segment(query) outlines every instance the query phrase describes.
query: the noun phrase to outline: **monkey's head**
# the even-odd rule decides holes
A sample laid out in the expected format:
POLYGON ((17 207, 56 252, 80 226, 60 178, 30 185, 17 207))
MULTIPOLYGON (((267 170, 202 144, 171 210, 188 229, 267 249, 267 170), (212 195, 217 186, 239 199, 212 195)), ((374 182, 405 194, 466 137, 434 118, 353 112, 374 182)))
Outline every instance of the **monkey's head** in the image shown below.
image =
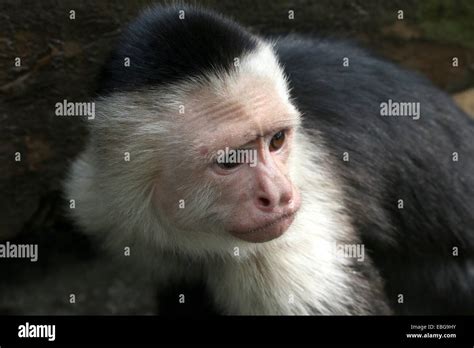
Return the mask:
POLYGON ((293 182, 294 141, 298 134, 300 115, 290 99, 286 79, 270 44, 250 34, 235 23, 204 11, 185 9, 185 18, 181 19, 179 9, 154 8, 132 25, 106 67, 102 98, 97 103, 98 115, 92 125, 91 143, 96 163, 103 175, 102 187, 113 186, 114 193, 104 190, 104 195, 120 220, 127 216, 153 230, 152 222, 145 214, 154 214, 160 223, 152 233, 165 234, 167 241, 207 244, 227 242, 261 243, 277 238, 288 230, 301 204, 300 192, 293 182), (129 154, 130 161, 122 161, 124 152, 129 154))
POLYGON ((259 51, 242 58, 235 70, 209 78, 194 86, 180 87, 186 92, 177 99, 181 102, 181 109, 170 110, 164 117, 171 119, 162 138, 168 155, 166 161, 161 161, 162 167, 157 176, 154 195, 156 207, 166 219, 173 219, 173 225, 189 229, 203 228, 207 231, 220 230, 242 240, 253 242, 264 242, 276 238, 285 232, 291 223, 300 205, 300 194, 290 178, 290 156, 295 133, 299 120, 299 115, 289 100, 285 83, 270 48, 264 45, 259 51))

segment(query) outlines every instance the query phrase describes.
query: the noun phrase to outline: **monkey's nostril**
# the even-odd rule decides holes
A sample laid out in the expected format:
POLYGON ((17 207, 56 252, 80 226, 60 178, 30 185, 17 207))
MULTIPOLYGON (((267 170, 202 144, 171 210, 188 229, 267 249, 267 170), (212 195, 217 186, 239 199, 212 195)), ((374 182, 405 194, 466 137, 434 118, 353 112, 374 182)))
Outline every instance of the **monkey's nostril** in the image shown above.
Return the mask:
POLYGON ((263 207, 267 207, 270 206, 270 200, 266 198, 262 197, 259 198, 259 202, 263 207))

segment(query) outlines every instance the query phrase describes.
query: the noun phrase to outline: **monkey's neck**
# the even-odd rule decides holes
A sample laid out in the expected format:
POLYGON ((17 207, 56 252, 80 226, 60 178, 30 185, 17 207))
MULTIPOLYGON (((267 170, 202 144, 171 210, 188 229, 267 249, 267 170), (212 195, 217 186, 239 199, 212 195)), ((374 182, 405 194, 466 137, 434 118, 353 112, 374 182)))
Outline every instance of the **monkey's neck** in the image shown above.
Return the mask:
POLYGON ((229 256, 226 260, 214 261, 207 265, 206 281, 218 305, 229 310, 229 314, 267 314, 271 315, 282 314, 345 314, 352 301, 359 300, 351 288, 353 276, 350 272, 350 260, 341 260, 332 251, 337 240, 331 236, 337 235, 338 225, 329 225, 327 221, 318 221, 319 213, 313 210, 316 206, 308 204, 299 214, 285 238, 262 244, 255 253, 243 258, 229 256), (335 229, 330 231, 326 230, 327 226, 335 229))

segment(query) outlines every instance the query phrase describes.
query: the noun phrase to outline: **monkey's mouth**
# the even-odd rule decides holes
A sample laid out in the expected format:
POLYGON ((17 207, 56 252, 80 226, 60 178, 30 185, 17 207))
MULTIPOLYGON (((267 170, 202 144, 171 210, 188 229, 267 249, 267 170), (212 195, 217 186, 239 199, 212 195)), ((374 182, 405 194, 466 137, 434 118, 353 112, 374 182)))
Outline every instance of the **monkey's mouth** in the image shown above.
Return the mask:
POLYGON ((294 220, 297 211, 291 213, 285 214, 274 220, 270 222, 255 228, 243 231, 239 231, 233 230, 229 232, 236 237, 245 241, 256 243, 261 243, 266 242, 279 237, 284 233, 285 233, 294 220))

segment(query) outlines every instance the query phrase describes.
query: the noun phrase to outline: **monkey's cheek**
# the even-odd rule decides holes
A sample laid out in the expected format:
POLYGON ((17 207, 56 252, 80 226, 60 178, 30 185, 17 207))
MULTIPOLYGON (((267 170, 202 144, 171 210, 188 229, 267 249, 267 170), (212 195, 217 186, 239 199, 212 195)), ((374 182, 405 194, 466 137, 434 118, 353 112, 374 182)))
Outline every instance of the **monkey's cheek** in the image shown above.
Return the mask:
POLYGON ((265 227, 259 229, 254 231, 247 231, 243 232, 232 230, 231 229, 230 234, 237 238, 247 242, 256 243, 262 243, 270 241, 279 237, 285 233, 294 221, 295 214, 291 214, 293 215, 288 216, 277 222, 265 227))

